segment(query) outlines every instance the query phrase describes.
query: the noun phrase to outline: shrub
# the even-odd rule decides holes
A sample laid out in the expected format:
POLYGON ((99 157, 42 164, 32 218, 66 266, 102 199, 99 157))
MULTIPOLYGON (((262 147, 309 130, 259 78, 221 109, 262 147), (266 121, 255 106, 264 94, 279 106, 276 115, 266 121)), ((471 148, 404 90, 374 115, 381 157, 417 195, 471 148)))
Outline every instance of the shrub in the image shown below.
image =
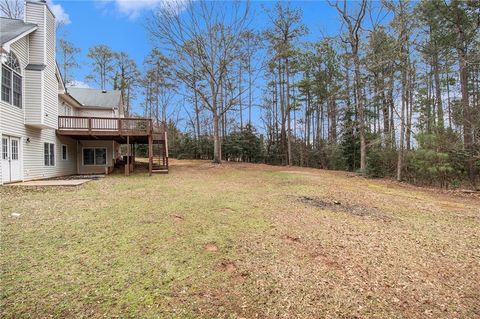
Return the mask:
POLYGON ((417 149, 408 153, 406 159, 406 176, 414 182, 418 182, 432 184, 436 184, 447 187, 453 183, 458 184, 464 175, 465 171, 465 164, 468 157, 462 147, 461 140, 459 136, 451 131, 447 131, 437 134, 427 134, 423 133, 416 136, 419 146, 417 149))

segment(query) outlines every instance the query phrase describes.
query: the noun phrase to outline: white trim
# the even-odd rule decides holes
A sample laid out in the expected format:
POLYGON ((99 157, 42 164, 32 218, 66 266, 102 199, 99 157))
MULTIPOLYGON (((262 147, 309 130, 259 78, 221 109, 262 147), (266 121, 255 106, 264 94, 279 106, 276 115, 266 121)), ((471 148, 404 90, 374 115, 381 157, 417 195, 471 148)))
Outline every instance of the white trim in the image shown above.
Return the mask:
MULTIPOLYGON (((23 136, 19 135, 0 132, 0 161, 3 160, 2 147, 2 143, 1 145, 2 138, 7 138, 10 142, 10 138, 14 138, 19 140, 18 151, 18 159, 20 163, 20 179, 8 182, 6 183, 11 183, 16 182, 23 181, 25 180, 24 167, 24 145, 23 145, 26 140, 23 136)), ((0 175, 0 185, 3 185, 3 174, 5 173, 2 169, 2 175, 0 175)))
MULTIPOLYGON (((33 26, 32 28, 28 30, 16 37, 2 44, 2 48, 7 52, 10 52, 10 45, 15 42, 29 34, 38 29, 38 26, 33 26)), ((26 12, 25 13, 26 15, 26 12)))
MULTIPOLYGON (((10 91, 11 89, 10 98, 11 98, 10 102, 7 102, 0 98, 1 102, 17 108, 20 109, 24 109, 25 107, 24 103, 25 103, 24 99, 25 93, 24 81, 25 77, 24 67, 22 65, 22 61, 19 59, 17 54, 13 51, 9 52, 8 53, 8 54, 13 55, 17 61, 20 69, 20 73, 13 69, 9 66, 3 63, 0 63, 0 75, 2 75, 3 71, 3 67, 5 67, 11 72, 11 76, 10 77, 11 82, 10 91), (14 80, 13 75, 16 74, 20 76, 21 82, 21 93, 20 91, 21 97, 20 106, 14 105, 14 80)), ((0 89, 1 87, 1 81, 3 81, 1 77, 0 78, 0 89)))
POLYGON ((56 152, 56 143, 48 142, 43 142, 43 161, 44 167, 54 167, 58 166, 56 164, 57 159, 56 152), (45 164, 45 144, 49 144, 49 165, 46 165, 45 164), (53 151, 54 149, 54 158, 53 165, 50 165, 51 164, 50 159, 51 154, 50 153, 50 149, 51 151, 50 145, 54 144, 53 151))

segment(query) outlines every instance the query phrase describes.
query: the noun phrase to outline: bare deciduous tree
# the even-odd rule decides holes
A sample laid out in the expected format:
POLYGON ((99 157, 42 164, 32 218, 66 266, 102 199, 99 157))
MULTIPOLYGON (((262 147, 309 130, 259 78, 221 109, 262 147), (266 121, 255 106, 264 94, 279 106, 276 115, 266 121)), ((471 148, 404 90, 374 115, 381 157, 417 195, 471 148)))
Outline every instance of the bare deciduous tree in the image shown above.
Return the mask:
POLYGON ((204 105, 212 114, 214 142, 214 163, 221 163, 221 142, 219 121, 227 111, 233 107, 238 97, 233 94, 227 99, 224 89, 228 88, 230 92, 234 92, 233 87, 234 80, 229 72, 230 68, 238 58, 238 53, 241 42, 241 34, 247 29, 248 3, 233 2, 227 3, 199 1, 189 3, 181 15, 168 8, 162 8, 158 9, 148 23, 147 28, 151 36, 165 47, 175 59, 173 66, 175 76, 188 87, 196 92, 204 105))
POLYGON ((114 69, 114 52, 106 45, 98 45, 90 48, 87 55, 91 60, 92 69, 92 73, 86 77, 88 78, 86 79, 94 81, 101 85, 101 89, 105 90, 107 85, 110 81, 110 77, 114 69))
POLYGON ((335 7, 339 13, 347 27, 348 32, 348 36, 346 40, 350 46, 354 67, 354 73, 356 100, 357 105, 356 105, 358 116, 358 123, 360 138, 360 169, 363 173, 366 168, 366 151, 365 128, 365 117, 364 98, 361 73, 361 63, 359 54, 360 40, 360 31, 363 19, 365 16, 367 4, 367 0, 362 0, 359 8, 355 14, 350 13, 347 7, 347 1, 343 0, 343 4, 341 7, 338 2, 330 5, 335 7))
POLYGON ((121 94, 125 107, 125 112, 127 116, 130 114, 131 108, 130 104, 135 92, 134 90, 138 82, 140 75, 135 60, 131 59, 126 52, 119 52, 118 53, 114 53, 115 73, 113 77, 113 89, 120 90, 121 94))
POLYGON ((72 43, 64 39, 60 39, 59 41, 58 50, 59 62, 60 68, 63 72, 62 77, 65 84, 72 80, 71 75, 71 70, 79 67, 79 63, 77 61, 77 55, 81 52, 80 48, 75 47, 72 43))
POLYGON ((20 0, 1 0, 0 3, 0 15, 8 18, 17 19, 22 19, 24 14, 24 1, 20 0))

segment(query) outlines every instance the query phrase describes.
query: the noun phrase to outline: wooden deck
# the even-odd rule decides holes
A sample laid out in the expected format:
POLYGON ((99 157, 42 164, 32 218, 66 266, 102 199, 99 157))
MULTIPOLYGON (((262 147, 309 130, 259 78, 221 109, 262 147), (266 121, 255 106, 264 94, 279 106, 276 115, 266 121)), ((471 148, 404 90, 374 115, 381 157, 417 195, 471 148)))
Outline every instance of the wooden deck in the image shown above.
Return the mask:
POLYGON ((84 140, 114 140, 122 144, 126 144, 128 151, 127 162, 125 166, 125 175, 128 176, 132 169, 130 161, 135 149, 132 145, 139 144, 147 144, 149 152, 149 173, 161 172, 162 173, 168 172, 168 151, 167 128, 166 123, 154 123, 150 118, 129 118, 66 116, 59 116, 57 134, 71 137, 75 139, 84 140), (153 163, 157 158, 157 154, 154 154, 153 144, 161 145, 162 150, 158 155, 158 164, 153 163))
POLYGON ((127 137, 127 136, 143 138, 146 142, 149 135, 154 135, 155 140, 161 140, 165 139, 166 128, 164 123, 160 124, 155 124, 151 119, 145 118, 118 118, 96 117, 66 116, 59 116, 57 133, 60 135, 75 136, 90 136, 114 138, 121 137, 127 137))

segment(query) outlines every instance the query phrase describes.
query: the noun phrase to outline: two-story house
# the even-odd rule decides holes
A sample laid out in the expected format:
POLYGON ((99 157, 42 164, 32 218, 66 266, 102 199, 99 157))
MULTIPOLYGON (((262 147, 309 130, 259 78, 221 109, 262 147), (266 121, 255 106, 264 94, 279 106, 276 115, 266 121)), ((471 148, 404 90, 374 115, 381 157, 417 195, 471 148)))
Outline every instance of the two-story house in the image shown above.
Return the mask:
POLYGON ((1 60, 0 128, 1 148, 0 183, 6 183, 68 175, 109 172, 116 160, 120 158, 120 144, 127 144, 128 155, 125 170, 127 175, 131 170, 131 162, 135 143, 149 144, 149 173, 165 170, 168 166, 168 155, 165 126, 153 123, 152 119, 124 117, 123 103, 120 92, 78 88, 67 88, 63 82, 56 61, 55 17, 45 1, 26 1, 24 20, 0 18, 0 56, 1 60), (154 166, 154 155, 155 147, 159 148, 159 164, 154 166))

